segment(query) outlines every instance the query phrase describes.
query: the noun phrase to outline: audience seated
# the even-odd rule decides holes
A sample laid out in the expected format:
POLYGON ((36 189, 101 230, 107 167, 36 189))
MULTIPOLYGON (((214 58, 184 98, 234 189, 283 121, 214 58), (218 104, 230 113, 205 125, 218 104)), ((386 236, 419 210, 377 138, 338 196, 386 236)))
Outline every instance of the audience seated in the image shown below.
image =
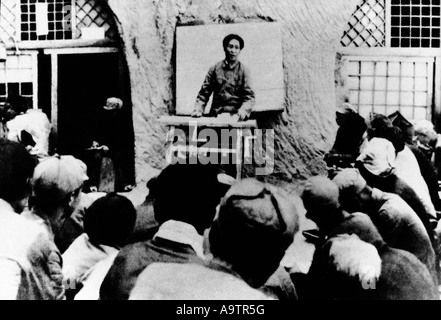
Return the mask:
MULTIPOLYGON (((136 212, 131 201, 125 197, 114 193, 109 193, 104 197, 97 199, 86 211, 84 222, 84 228, 85 232, 77 238, 63 255, 63 270, 66 280, 75 286, 74 293, 87 281, 94 268, 97 263, 110 257, 115 258, 121 247, 125 245, 128 237, 132 231, 136 220, 136 212)), ((98 299, 100 283, 96 284, 94 297, 98 299)), ((107 273, 108 270, 101 273, 102 280, 107 273)), ((108 259, 108 267, 109 269, 113 261, 108 259)))
POLYGON ((176 164, 169 166, 163 170, 150 186, 150 192, 154 202, 154 216, 160 226, 157 233, 149 240, 130 244, 122 248, 105 278, 100 290, 100 299, 123 300, 128 299, 139 275, 147 266, 154 262, 168 262, 187 263, 197 261, 201 262, 204 258, 203 245, 203 231, 210 226, 213 220, 221 194, 222 187, 217 179, 218 172, 216 166, 206 165, 186 165, 176 164))
MULTIPOLYGON (((61 254, 55 243, 55 239, 59 234, 65 221, 74 211, 80 201, 82 187, 84 183, 88 178, 86 174, 86 167, 83 162, 71 156, 56 156, 46 158, 37 165, 34 171, 32 182, 33 192, 33 196, 30 200, 29 207, 29 211, 22 212, 22 216, 42 227, 45 231, 45 236, 48 240, 47 245, 45 249, 48 256, 46 262, 49 267, 49 277, 44 278, 39 286, 34 286, 34 290, 41 290, 46 287, 57 292, 57 298, 65 295, 65 290, 63 280, 62 267, 63 263, 61 254)), ((44 292, 39 292, 41 299, 51 298, 49 294, 56 295, 49 291, 48 293, 44 292)))
POLYGON ((336 121, 339 127, 336 136, 334 144, 332 148, 325 156, 325 161, 329 167, 335 166, 340 167, 352 167, 359 153, 367 127, 365 120, 357 113, 349 103, 345 102, 336 110, 336 121))
POLYGON ((422 222, 409 205, 401 198, 395 194, 383 192, 381 190, 368 186, 366 182, 357 169, 344 169, 335 176, 332 181, 338 185, 340 192, 340 199, 342 208, 350 213, 357 212, 362 212, 368 215, 380 233, 386 243, 392 247, 405 250, 415 255, 419 260, 425 264, 431 273, 435 283, 438 282, 437 272, 435 264, 435 252, 429 237, 422 222))
POLYGON ((53 277, 50 267, 49 253, 46 249, 51 247, 51 240, 43 228, 20 215, 28 203, 28 198, 31 194, 31 187, 27 181, 32 177, 36 162, 27 151, 24 146, 16 142, 0 139, 0 272, 0 300, 63 299, 64 295, 61 278, 53 277))
MULTIPOLYGON (((389 247, 385 242, 369 217, 365 214, 358 212, 350 214, 342 209, 339 200, 340 194, 338 186, 326 177, 317 176, 308 179, 302 194, 302 198, 306 211, 306 217, 314 221, 328 240, 340 235, 349 234, 355 234, 361 240, 375 247, 381 260, 381 269, 378 281, 368 288, 376 290, 359 290, 365 289, 366 283, 360 280, 365 279, 365 271, 375 278, 372 274, 378 274, 378 269, 373 268, 376 264, 366 264, 365 259, 360 260, 360 255, 347 245, 341 247, 340 256, 346 256, 352 267, 356 267, 354 271, 350 271, 347 267, 342 269, 343 274, 350 277, 352 281, 342 281, 341 272, 337 273, 337 278, 332 276, 330 269, 335 271, 337 266, 330 257, 330 251, 325 242, 317 245, 312 264, 308 273, 309 283, 307 290, 307 298, 316 299, 361 299, 394 300, 439 300, 438 290, 426 266, 412 254, 406 251, 389 247), (358 281, 360 286, 353 285, 358 281)), ((376 262, 375 256, 371 254, 376 262)))
POLYGON ((441 140, 440 135, 435 131, 433 123, 428 120, 421 120, 414 123, 415 135, 414 143, 418 149, 422 151, 435 167, 437 175, 437 179, 441 181, 441 140))
POLYGON ((363 151, 357 159, 356 166, 369 186, 376 188, 382 191, 397 194, 414 210, 423 223, 433 244, 434 238, 433 229, 430 220, 433 217, 425 208, 421 200, 416 194, 413 188, 401 179, 395 173, 395 149, 390 141, 382 138, 372 138, 367 144, 363 151))
POLYGON ((295 288, 286 270, 280 267, 280 262, 284 255, 286 250, 292 243, 299 226, 297 210, 292 201, 282 190, 271 185, 262 183, 254 179, 244 179, 234 183, 221 201, 219 210, 208 232, 208 244, 209 252, 217 259, 230 265, 232 270, 236 273, 253 288, 259 288, 264 292, 280 299, 297 299, 295 288))

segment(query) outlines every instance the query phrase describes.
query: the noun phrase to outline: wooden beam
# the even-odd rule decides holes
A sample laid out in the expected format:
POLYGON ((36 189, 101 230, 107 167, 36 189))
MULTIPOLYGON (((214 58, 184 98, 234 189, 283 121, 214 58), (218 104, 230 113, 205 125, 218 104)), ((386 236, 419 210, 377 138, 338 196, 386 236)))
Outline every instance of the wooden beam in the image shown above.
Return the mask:
POLYGON ((183 116, 162 116, 159 120, 162 124, 173 126, 192 126, 196 125, 199 127, 204 127, 239 128, 256 128, 257 124, 256 120, 250 120, 239 122, 237 121, 221 119, 213 117, 202 117, 198 118, 183 116))
POLYGON ((441 122, 440 118, 441 114, 441 58, 437 57, 436 59, 435 57, 434 70, 434 97, 433 102, 434 100, 433 111, 432 120, 434 123, 437 132, 441 132, 441 122))
POLYGON ((33 108, 37 110, 39 106, 38 97, 38 55, 37 57, 38 52, 33 52, 31 53, 32 59, 32 86, 33 90, 32 94, 33 98, 33 108))
POLYGON ((385 47, 390 48, 391 38, 391 11, 390 0, 385 0, 385 47))
POLYGON ((84 54, 103 53, 116 53, 120 51, 118 48, 112 47, 81 47, 77 48, 58 48, 44 49, 44 54, 84 54))
POLYGON ((51 121, 53 134, 54 138, 54 142, 57 149, 58 149, 58 54, 52 54, 51 57, 51 121))
MULTIPOLYGON (((22 50, 31 49, 45 49, 66 48, 89 47, 118 47, 119 43, 116 41, 108 39, 101 39, 97 40, 91 39, 74 39, 70 40, 59 40, 37 41, 19 41, 17 44, 18 49, 22 50)), ((17 49, 14 43, 10 41, 5 41, 6 49, 17 49)))
POLYGON ((365 56, 397 56, 404 57, 402 56, 415 57, 430 57, 441 56, 441 50, 438 48, 396 48, 374 47, 362 47, 358 48, 348 47, 341 47, 337 49, 337 52, 344 55, 365 56))

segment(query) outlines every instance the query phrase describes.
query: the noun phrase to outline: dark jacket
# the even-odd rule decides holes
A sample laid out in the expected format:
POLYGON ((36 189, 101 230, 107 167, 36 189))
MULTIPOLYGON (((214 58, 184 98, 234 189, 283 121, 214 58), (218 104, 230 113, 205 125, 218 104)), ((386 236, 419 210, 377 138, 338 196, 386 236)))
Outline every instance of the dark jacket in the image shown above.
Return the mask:
POLYGON ((439 197, 438 190, 439 189, 438 184, 438 180, 436 170, 434 166, 431 162, 421 150, 417 147, 413 145, 407 145, 416 157, 418 164, 420 168, 421 174, 426 183, 428 187, 431 200, 436 210, 439 211, 441 210, 441 201, 439 197))
POLYGON ((412 209, 402 198, 395 194, 391 193, 382 192, 374 188, 373 197, 375 200, 375 204, 372 208, 365 212, 370 217, 380 233, 385 242, 391 247, 407 251, 415 255, 419 260, 425 264, 431 273, 435 283, 438 282, 437 277, 435 252, 429 237, 421 221, 412 209))
POLYGON ((367 126, 364 118, 357 113, 351 113, 346 115, 347 119, 346 119, 345 123, 338 128, 336 138, 333 146, 330 153, 339 154, 347 154, 353 156, 355 160, 359 153, 359 149, 361 144, 363 135, 367 128, 367 126))
POLYGON ((382 191, 397 194, 412 208, 421 220, 426 230, 433 245, 435 244, 433 228, 430 223, 430 214, 426 210, 422 202, 413 189, 405 182, 392 173, 384 177, 376 176, 370 173, 363 165, 359 165, 358 168, 361 174, 369 186, 379 189, 382 191))
POLYGON ((155 238, 148 241, 135 243, 128 245, 121 249, 112 266, 105 278, 101 286, 100 293, 100 299, 105 300, 127 300, 129 297, 139 275, 148 265, 154 262, 163 262, 186 263, 191 262, 198 263, 202 263, 202 259, 198 257, 196 253, 191 246, 182 244, 161 238, 155 238))
POLYGON ((327 232, 328 239, 341 234, 356 234, 361 240, 371 244, 376 248, 382 261, 380 278, 375 285, 375 289, 364 289, 357 279, 335 271, 329 266, 328 255, 326 245, 321 244, 317 247, 310 270, 308 275, 316 293, 320 291, 323 295, 319 298, 326 299, 363 299, 386 300, 439 300, 438 291, 426 266, 412 254, 406 251, 389 247, 383 240, 381 236, 368 216, 362 213, 354 213, 341 221, 333 228, 327 232))
POLYGON ((334 144, 331 150, 326 154, 324 159, 328 166, 347 167, 351 167, 359 154, 362 141, 363 135, 367 129, 367 126, 364 118, 357 113, 352 113, 345 115, 346 119, 344 123, 338 128, 334 144))

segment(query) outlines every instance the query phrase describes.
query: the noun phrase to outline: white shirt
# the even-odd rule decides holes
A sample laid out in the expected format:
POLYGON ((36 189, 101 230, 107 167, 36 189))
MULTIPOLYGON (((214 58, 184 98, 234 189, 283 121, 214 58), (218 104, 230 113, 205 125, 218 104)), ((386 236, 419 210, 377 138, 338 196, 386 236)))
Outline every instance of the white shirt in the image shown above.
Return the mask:
POLYGON ((203 247, 203 236, 199 235, 199 234, 193 226, 187 223, 179 221, 172 220, 168 220, 160 226, 158 232, 154 236, 154 238, 160 238, 189 245, 193 248, 197 255, 203 259, 205 259, 203 247))
POLYGON ((19 142, 20 140, 21 131, 24 130, 31 135, 36 144, 29 152, 34 155, 47 156, 49 147, 49 137, 51 130, 51 124, 46 114, 39 109, 30 109, 24 114, 19 115, 7 122, 8 134, 8 139, 19 142))
POLYGON ((436 211, 430 197, 429 189, 424 179, 421 174, 417 159, 411 150, 406 145, 403 150, 397 154, 395 163, 396 169, 396 175, 414 189, 415 192, 421 200, 427 212, 431 215, 436 218, 436 211))

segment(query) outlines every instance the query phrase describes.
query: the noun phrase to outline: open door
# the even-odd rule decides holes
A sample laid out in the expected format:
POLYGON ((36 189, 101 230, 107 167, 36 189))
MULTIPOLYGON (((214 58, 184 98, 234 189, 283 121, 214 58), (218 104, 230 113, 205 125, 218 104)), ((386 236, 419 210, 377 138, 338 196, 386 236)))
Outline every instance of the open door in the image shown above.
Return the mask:
POLYGON ((85 148, 90 147, 94 137, 93 133, 99 120, 98 116, 100 111, 106 103, 106 99, 110 97, 119 97, 124 101, 123 114, 120 121, 125 122, 125 126, 130 132, 125 134, 131 138, 127 143, 127 154, 130 161, 130 181, 134 181, 134 145, 132 116, 129 79, 127 70, 121 62, 122 60, 119 52, 58 54, 56 59, 52 59, 52 78, 55 74, 56 81, 52 80, 52 123, 56 122, 55 143, 57 153, 61 155, 72 155, 83 160, 85 148), (54 61, 57 66, 54 68, 54 61))
POLYGON ((82 150, 90 146, 91 142, 94 122, 96 121, 97 112, 105 103, 107 98, 120 95, 118 84, 119 80, 118 59, 118 54, 108 53, 103 54, 89 54, 59 55, 58 62, 58 152, 61 154, 71 154, 75 156, 79 156, 82 150))

